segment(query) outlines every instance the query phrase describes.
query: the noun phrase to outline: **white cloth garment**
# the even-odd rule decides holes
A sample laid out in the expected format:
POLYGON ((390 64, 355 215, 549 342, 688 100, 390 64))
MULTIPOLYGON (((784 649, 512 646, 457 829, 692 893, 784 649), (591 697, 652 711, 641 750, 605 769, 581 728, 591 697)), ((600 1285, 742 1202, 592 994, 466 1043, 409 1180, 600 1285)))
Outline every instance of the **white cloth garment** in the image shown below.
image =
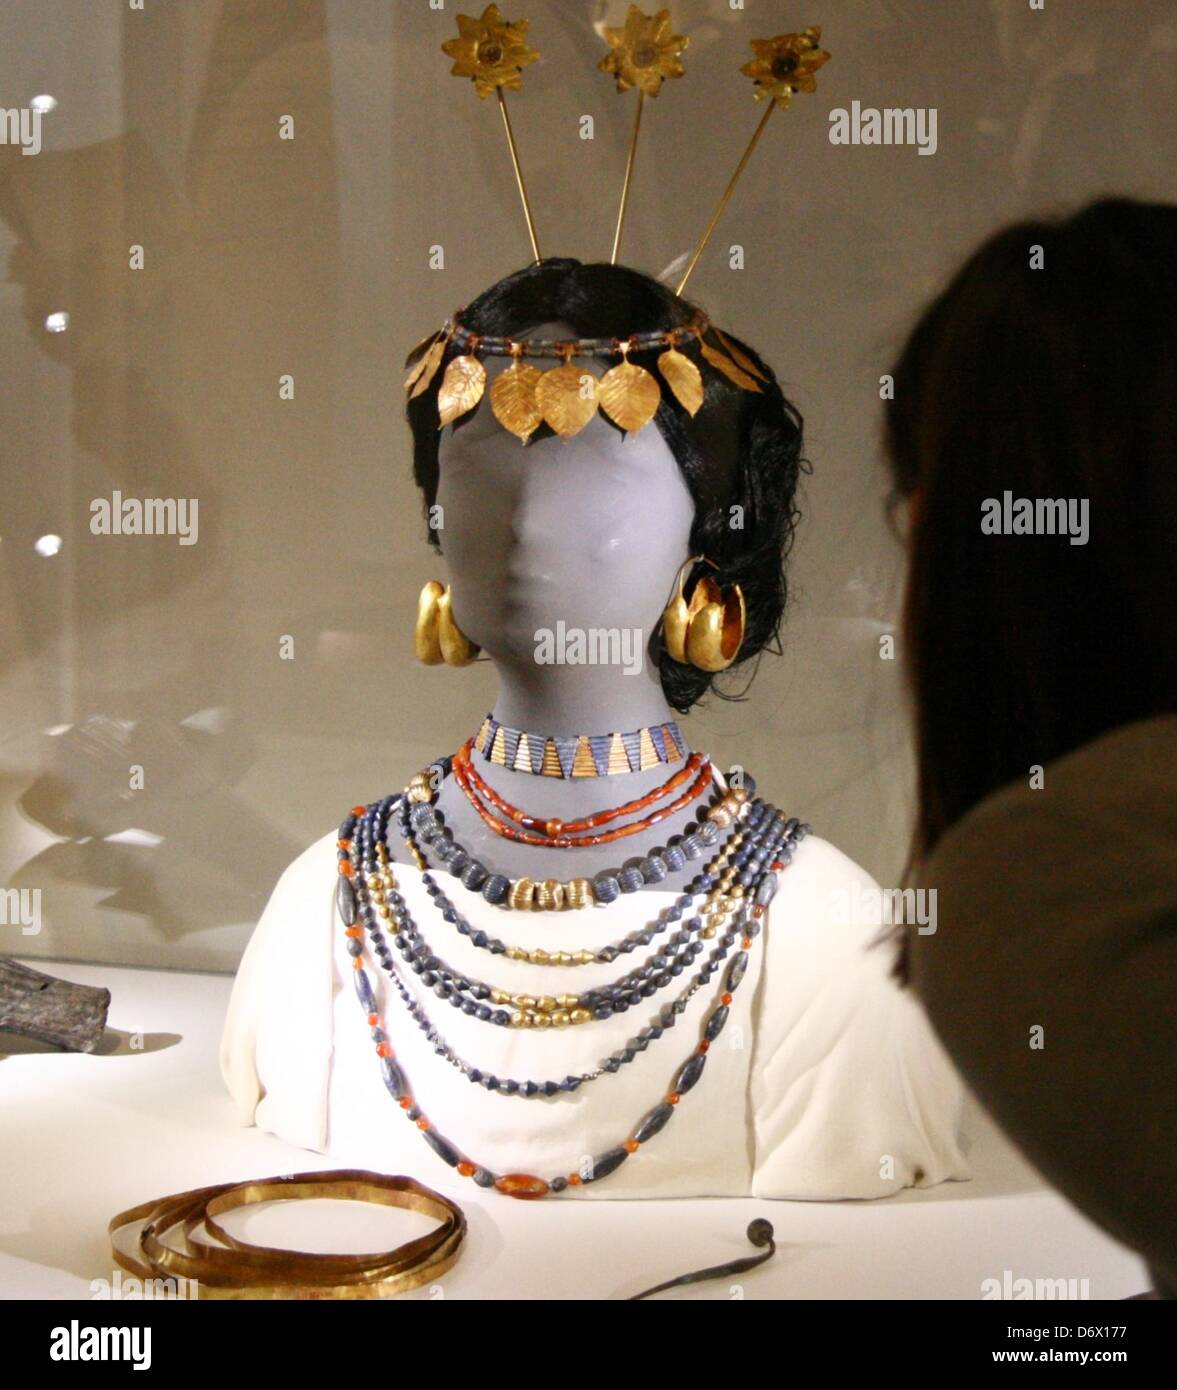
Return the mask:
MULTIPOLYGON (((576 1189, 577 1199, 752 1195, 780 1199, 873 1198, 970 1176, 957 1139, 963 1090, 916 1001, 890 982, 890 951, 871 948, 880 920, 878 891, 871 878, 833 846, 811 835, 798 848, 751 949, 748 971, 698 1084, 682 1098, 670 1123, 608 1178, 576 1189)), ((223 1033, 220 1066, 242 1120, 306 1148, 346 1156, 347 1163, 436 1181, 448 1171, 385 1089, 335 906, 335 833, 310 846, 282 875, 242 959, 223 1033)), ((722 971, 695 994, 678 1023, 631 1062, 565 1095, 527 1099, 488 1092, 435 1053, 368 952, 366 961, 392 1045, 424 1114, 467 1158, 499 1173, 566 1174, 628 1138, 640 1118, 662 1100, 722 988, 722 971)), ((540 1032, 497 1027, 463 1015, 409 976, 414 991, 450 1046, 472 1065, 506 1078, 542 1081, 588 1070, 634 1035, 687 982, 689 971, 643 1009, 580 1026, 540 1032)), ((634 893, 605 908, 527 914, 494 908, 439 869, 435 878, 470 922, 511 945, 576 950, 615 942, 652 919, 676 896, 663 890, 634 893)), ((413 867, 397 866, 398 886, 432 950, 457 970, 495 986, 539 995, 572 992, 609 983, 646 958, 652 945, 605 965, 541 968, 481 951, 440 917, 413 867)))

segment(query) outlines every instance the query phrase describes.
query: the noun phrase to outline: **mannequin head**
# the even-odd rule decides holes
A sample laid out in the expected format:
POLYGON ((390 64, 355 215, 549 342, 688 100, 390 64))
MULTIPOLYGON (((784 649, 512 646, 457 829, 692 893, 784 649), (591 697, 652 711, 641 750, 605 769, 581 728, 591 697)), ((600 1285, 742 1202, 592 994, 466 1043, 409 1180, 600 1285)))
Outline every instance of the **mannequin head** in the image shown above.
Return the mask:
MULTIPOLYGON (((693 418, 665 391, 653 423, 627 436, 600 413, 574 438, 563 441, 542 424, 526 446, 498 425, 486 404, 438 432, 436 410, 438 373, 429 389, 410 403, 415 475, 428 507, 440 503, 443 524, 429 536, 445 553, 453 586, 455 616, 464 631, 500 663, 532 661, 535 630, 544 627, 639 629, 650 638, 647 667, 674 708, 684 712, 708 690, 712 676, 668 658, 655 631, 679 566, 691 555, 704 555, 719 568, 698 565, 694 574, 712 573, 722 586, 740 583, 748 609, 741 664, 776 639, 785 603, 784 559, 795 523, 794 496, 800 462, 801 420, 755 352, 740 344, 769 379, 760 393, 741 390, 712 369, 704 368, 705 402, 693 418)), ((461 319, 472 332, 495 336, 608 337, 675 328, 691 321, 696 309, 653 279, 624 267, 548 259, 502 280, 465 308, 461 319)), ((634 353, 630 360, 652 370, 657 352, 634 353)), ((489 380, 508 367, 507 358, 486 361, 489 380)))

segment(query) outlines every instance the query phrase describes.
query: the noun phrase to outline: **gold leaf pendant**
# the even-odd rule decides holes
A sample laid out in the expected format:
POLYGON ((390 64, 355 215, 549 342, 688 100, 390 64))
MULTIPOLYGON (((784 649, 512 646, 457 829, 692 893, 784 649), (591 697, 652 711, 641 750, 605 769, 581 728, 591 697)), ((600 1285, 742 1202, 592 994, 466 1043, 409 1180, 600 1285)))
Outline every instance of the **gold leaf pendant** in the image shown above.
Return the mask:
POLYGON ((440 336, 441 330, 437 330, 421 339, 411 350, 407 355, 403 365, 406 370, 412 366, 422 355, 426 349, 440 336))
POLYGON ((543 374, 536 387, 536 400, 545 422, 562 438, 570 438, 579 432, 593 416, 597 407, 598 384, 594 376, 581 367, 568 362, 543 374))
POLYGON ((507 370, 500 374, 491 386, 489 399, 494 416, 501 425, 525 443, 544 418, 537 399, 537 388, 542 376, 539 370, 516 360, 507 370))
POLYGON ((736 363, 741 369, 767 384, 769 379, 761 369, 719 329, 712 326, 716 336, 725 351, 736 363))
POLYGON ((745 372, 723 353, 700 340, 700 349, 704 359, 736 385, 746 390, 761 392, 760 386, 752 376, 745 372))
POLYGON ((445 350, 446 339, 439 337, 420 359, 410 373, 405 383, 405 388, 409 393, 409 398, 413 399, 421 394, 428 388, 440 365, 445 350))
POLYGON ((658 357, 659 371, 678 401, 691 416, 695 415, 704 401, 704 387, 701 374, 693 361, 689 357, 671 347, 658 357))
POLYGON ((472 410, 480 402, 485 389, 487 371, 479 358, 469 355, 462 355, 451 361, 445 372, 438 396, 439 429, 472 410))
POLYGON ((625 432, 636 432, 652 419, 661 401, 661 392, 656 379, 650 372, 626 360, 606 372, 599 382, 600 408, 625 432))

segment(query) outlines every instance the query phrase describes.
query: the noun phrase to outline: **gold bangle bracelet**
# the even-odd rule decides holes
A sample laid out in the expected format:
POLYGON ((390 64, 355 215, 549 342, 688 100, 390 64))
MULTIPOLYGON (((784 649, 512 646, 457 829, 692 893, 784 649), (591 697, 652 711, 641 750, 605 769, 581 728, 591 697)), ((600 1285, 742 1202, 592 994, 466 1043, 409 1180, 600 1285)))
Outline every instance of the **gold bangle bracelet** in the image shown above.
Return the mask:
POLYGON ((143 1280, 190 1280, 199 1299, 372 1299, 403 1293, 435 1280, 456 1263, 466 1232, 466 1217, 455 1203, 413 1179, 358 1170, 333 1170, 205 1187, 144 1203, 115 1215, 108 1224, 113 1262, 143 1280), (252 1244, 227 1233, 216 1218, 233 1209, 265 1202, 316 1198, 360 1201, 413 1210, 437 1217, 441 1223, 434 1231, 390 1251, 352 1255, 318 1254, 252 1244), (118 1248, 117 1235, 135 1223, 142 1223, 134 1255, 118 1248), (165 1238, 179 1227, 189 1250, 178 1249, 165 1238), (198 1237, 201 1228, 219 1244, 198 1237))

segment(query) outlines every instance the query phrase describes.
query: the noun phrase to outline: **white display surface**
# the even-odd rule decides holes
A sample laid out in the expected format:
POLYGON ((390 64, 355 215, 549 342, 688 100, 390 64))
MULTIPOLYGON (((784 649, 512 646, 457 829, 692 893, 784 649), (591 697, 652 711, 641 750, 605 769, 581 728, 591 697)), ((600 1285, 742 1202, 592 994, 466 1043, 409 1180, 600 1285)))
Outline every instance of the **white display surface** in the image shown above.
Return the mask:
MULTIPOLYGON (((522 1203, 481 1192, 436 1161, 424 1145, 411 1175, 460 1202, 469 1217, 469 1238, 462 1258, 438 1285, 403 1297, 526 1299, 622 1298, 679 1273, 753 1253, 742 1232, 751 1218, 767 1217, 775 1226, 779 1252, 768 1265, 736 1280, 674 1290, 666 1298, 978 1299, 986 1279, 1087 1279, 1090 1298, 1124 1298, 1149 1287, 1141 1260, 1103 1234, 1048 1188, 970 1104, 966 1125, 973 1179, 870 1202, 798 1202, 743 1198, 522 1203)), ((0 1298, 92 1298, 91 1281, 113 1279, 105 1225, 114 1212, 143 1201, 205 1184, 348 1165, 349 1154, 318 1155, 239 1123, 219 1072, 218 1046, 232 983, 230 977, 36 962, 62 978, 109 988, 113 996, 106 1049, 98 1055, 69 1055, 0 1036, 0 1298)), ((259 1238, 311 1249, 359 1250, 412 1238, 424 1222, 411 1214, 322 1202, 240 1213, 234 1228, 259 1238)))

